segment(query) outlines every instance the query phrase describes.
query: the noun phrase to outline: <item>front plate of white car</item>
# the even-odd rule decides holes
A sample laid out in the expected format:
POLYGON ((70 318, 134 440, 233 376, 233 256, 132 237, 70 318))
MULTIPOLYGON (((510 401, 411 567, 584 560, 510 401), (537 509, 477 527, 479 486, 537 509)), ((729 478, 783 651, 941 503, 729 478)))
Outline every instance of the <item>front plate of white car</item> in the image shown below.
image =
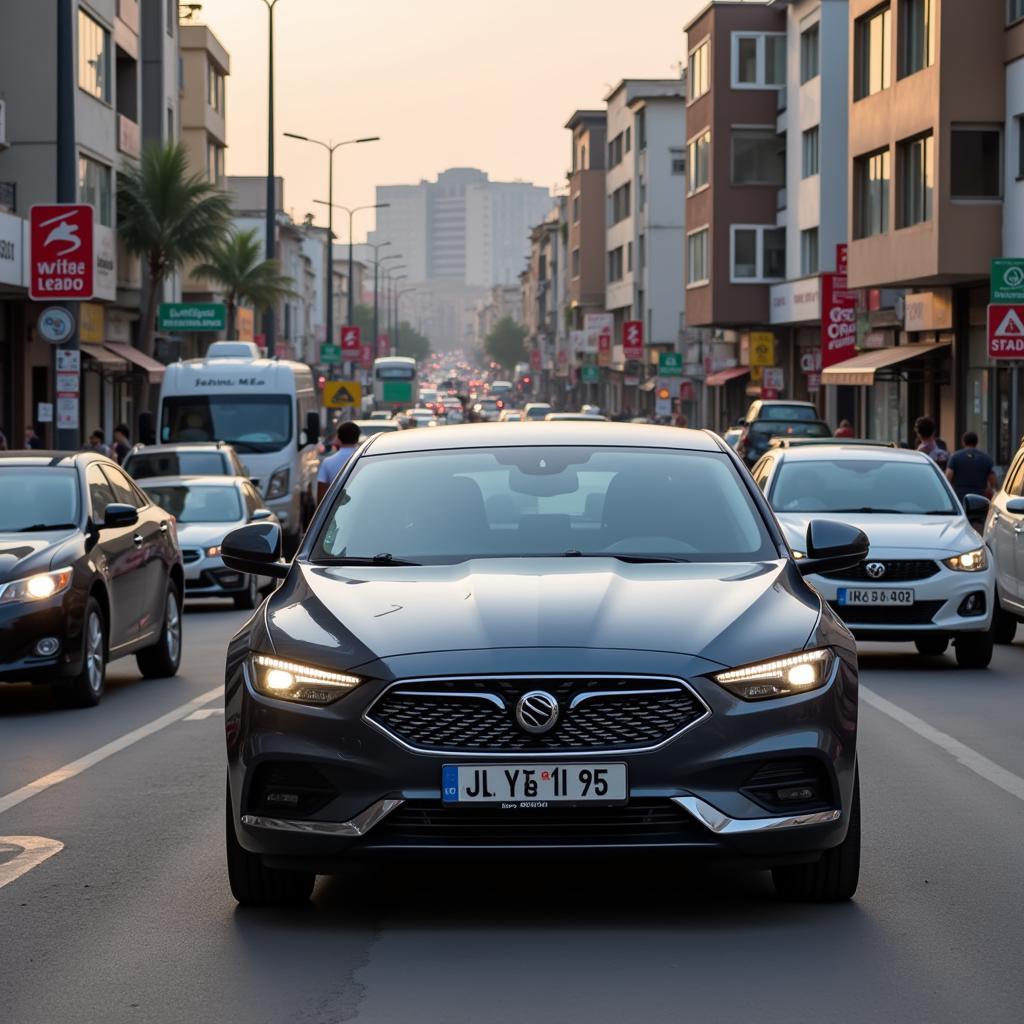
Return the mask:
POLYGON ((841 606, 904 606, 913 605, 915 601, 915 590, 907 588, 900 589, 886 588, 838 588, 837 603, 841 606))

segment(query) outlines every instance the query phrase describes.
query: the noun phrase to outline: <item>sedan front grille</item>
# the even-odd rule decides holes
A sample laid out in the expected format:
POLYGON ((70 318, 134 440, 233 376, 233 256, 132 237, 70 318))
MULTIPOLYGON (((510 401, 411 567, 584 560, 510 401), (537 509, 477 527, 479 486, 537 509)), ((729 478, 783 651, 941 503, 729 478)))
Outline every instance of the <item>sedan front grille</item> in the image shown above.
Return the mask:
POLYGON ((491 752, 515 754, 628 750, 658 746, 711 713, 697 695, 683 683, 667 679, 585 677, 581 678, 531 678, 423 680, 392 685, 367 711, 367 719, 398 740, 415 749, 432 752, 491 752), (559 705, 558 721, 550 732, 538 735, 527 732, 517 722, 515 711, 520 696, 538 688, 553 696, 559 705))
POLYGON ((885 583, 903 582, 927 579, 939 573, 940 569, 934 560, 870 560, 855 567, 822 574, 825 578, 852 582, 885 583), (873 576, 868 573, 866 566, 873 565, 881 564, 885 570, 881 575, 873 576))

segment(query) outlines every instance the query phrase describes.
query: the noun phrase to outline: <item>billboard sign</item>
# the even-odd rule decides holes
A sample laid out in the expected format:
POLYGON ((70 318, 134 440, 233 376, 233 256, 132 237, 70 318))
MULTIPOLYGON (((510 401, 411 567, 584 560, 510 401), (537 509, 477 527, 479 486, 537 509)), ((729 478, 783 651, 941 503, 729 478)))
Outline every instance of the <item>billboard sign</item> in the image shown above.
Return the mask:
POLYGON ((46 204, 33 206, 30 211, 29 296, 34 300, 88 300, 93 298, 95 285, 94 212, 90 204, 46 204))
POLYGON ((623 325, 622 338, 624 360, 642 360, 644 352, 644 325, 642 321, 625 321, 623 325))
POLYGON ((343 326, 340 331, 341 345, 340 347, 345 359, 359 359, 361 352, 361 330, 359 326, 343 326))
POLYGON ((857 325, 856 294, 848 290, 846 274, 821 274, 821 301, 822 367, 828 367, 843 362, 856 354, 857 325))

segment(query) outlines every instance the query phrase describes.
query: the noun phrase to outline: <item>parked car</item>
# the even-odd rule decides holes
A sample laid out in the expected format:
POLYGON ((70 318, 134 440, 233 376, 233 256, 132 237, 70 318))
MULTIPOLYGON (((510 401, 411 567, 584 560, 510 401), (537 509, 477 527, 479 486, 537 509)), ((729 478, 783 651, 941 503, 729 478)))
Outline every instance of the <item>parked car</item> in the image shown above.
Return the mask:
POLYGON ((981 496, 970 496, 962 506, 939 467, 924 453, 879 445, 834 443, 775 448, 752 468, 753 481, 765 492, 799 560, 806 556, 803 540, 809 520, 841 521, 859 527, 870 539, 870 556, 863 565, 808 577, 822 596, 859 639, 901 642, 913 641, 922 654, 941 655, 952 640, 958 664, 967 668, 985 668, 992 658, 992 621, 995 575, 990 551, 974 527, 983 523, 989 502, 981 496))
POLYGON ((185 596, 190 598, 207 597, 232 597, 236 608, 249 610, 257 606, 260 587, 272 582, 271 578, 240 573, 225 566, 220 555, 223 538, 232 530, 249 522, 266 521, 280 524, 275 514, 265 507, 262 496, 248 480, 241 478, 199 477, 163 477, 137 481, 139 486, 151 501, 175 517, 185 576, 185 596))
POLYGON ((104 693, 106 665, 111 660, 134 654, 141 674, 151 678, 175 676, 181 657, 184 572, 173 517, 153 503, 113 461, 97 453, 0 452, 0 652, 0 681, 26 681, 51 685, 60 703, 75 706, 98 705, 104 693))
POLYGON ((780 437, 832 439, 832 431, 824 421, 802 419, 789 421, 762 418, 745 425, 734 449, 736 453, 748 466, 752 466, 769 448, 773 439, 780 437))
POLYGON ((232 445, 222 442, 205 443, 185 443, 158 445, 136 445, 126 457, 122 467, 130 476, 136 479, 170 476, 218 475, 248 477, 248 471, 232 445))
POLYGON ((566 851, 636 856, 640 850, 752 860, 771 867, 779 894, 802 900, 846 900, 858 885, 860 827, 857 769, 857 661, 853 636, 801 574, 850 568, 867 554, 867 539, 858 529, 831 521, 809 523, 797 564, 770 509, 731 450, 707 432, 620 424, 545 423, 506 433, 476 425, 371 438, 327 492, 293 563, 282 561, 280 531, 268 522, 245 526, 224 539, 224 561, 241 571, 273 573, 282 585, 231 641, 226 669, 228 874, 233 894, 243 904, 296 903, 308 900, 318 872, 342 872, 349 858, 425 853, 436 859, 566 851))
POLYGON ((1013 642, 1019 623, 1024 616, 1024 444, 1011 463, 1000 489, 992 500, 984 531, 985 540, 994 557, 996 580, 996 603, 993 622, 995 643, 1008 644, 1013 642))

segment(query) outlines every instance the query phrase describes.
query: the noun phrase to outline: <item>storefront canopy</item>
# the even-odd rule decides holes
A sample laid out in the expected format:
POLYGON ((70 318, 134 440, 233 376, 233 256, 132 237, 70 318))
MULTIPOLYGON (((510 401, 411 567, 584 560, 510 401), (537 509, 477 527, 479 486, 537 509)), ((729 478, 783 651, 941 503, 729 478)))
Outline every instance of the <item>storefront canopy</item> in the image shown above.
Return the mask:
MULTIPOLYGON (((822 370, 822 383, 828 385, 861 386, 872 386, 876 381, 876 376, 882 371, 889 371, 895 367, 921 357, 938 353, 950 345, 948 339, 934 343, 898 346, 867 351, 843 362, 822 370)), ((882 377, 890 376, 883 372, 882 377)))
POLYGON ((710 375, 706 379, 706 384, 711 387, 721 387, 731 381, 745 377, 750 374, 750 368, 741 366, 726 369, 710 375))
POLYGON ((160 383, 163 377, 165 368, 163 364, 139 351, 129 344, 108 342, 105 347, 113 353, 139 369, 145 371, 148 376, 149 383, 154 384, 160 383))
POLYGON ((80 343, 80 349, 83 356, 98 364, 100 369, 115 372, 120 372, 127 370, 127 364, 125 360, 107 351, 103 346, 96 344, 80 343))

